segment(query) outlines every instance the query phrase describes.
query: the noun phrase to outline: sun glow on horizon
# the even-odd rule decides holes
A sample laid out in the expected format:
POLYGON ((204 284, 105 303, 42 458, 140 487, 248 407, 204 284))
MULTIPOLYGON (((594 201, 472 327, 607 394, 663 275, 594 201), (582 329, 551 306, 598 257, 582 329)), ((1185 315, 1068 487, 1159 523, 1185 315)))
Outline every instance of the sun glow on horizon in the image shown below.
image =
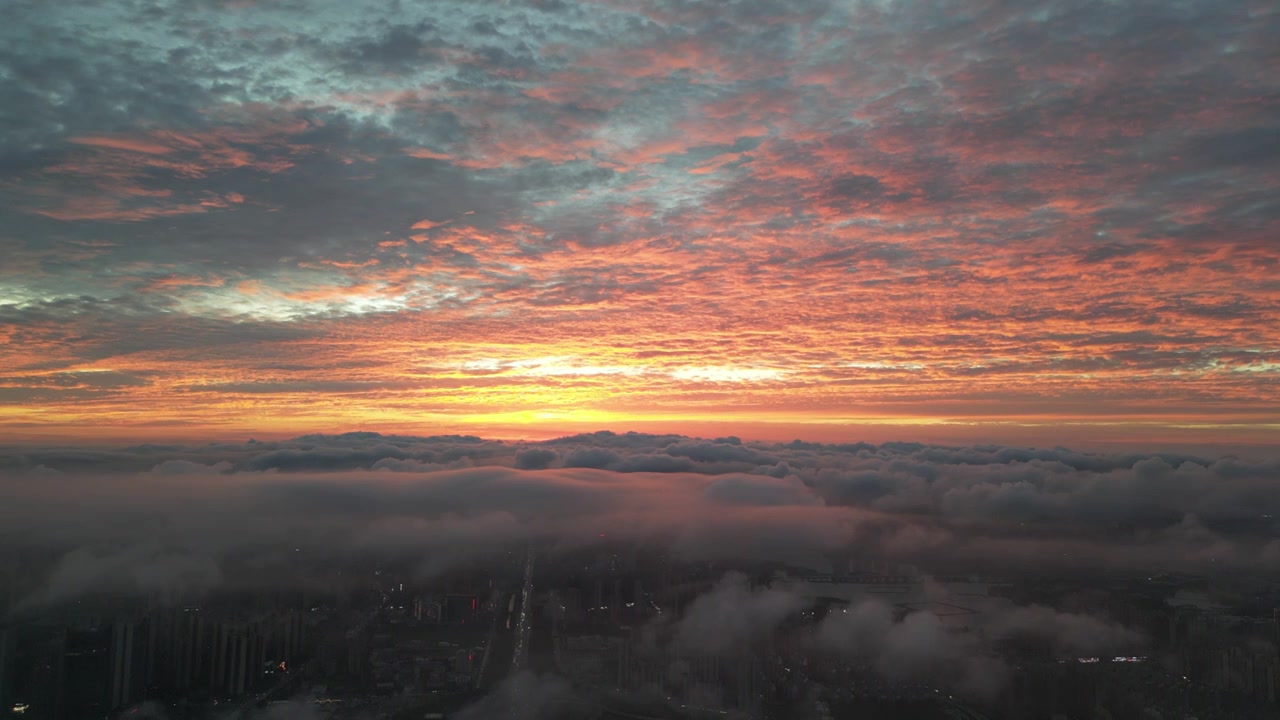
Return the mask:
POLYGON ((722 3, 554 4, 420 3, 393 10, 374 0, 288 4, 156 2, 143 14, 129 3, 48 2, 0 30, 16 59, 4 81, 24 102, 0 121, 0 170, 0 430, 13 436, 328 431, 360 427, 552 431, 592 426, 787 428, 844 436, 869 428, 1043 438, 1122 433, 1255 440, 1280 426, 1280 262, 1275 103, 1274 42, 1280 16, 1201 0, 1174 4, 940 8, 928 3, 722 3), (255 71, 252 83, 227 72, 226 58, 255 71), (1209 30, 1173 40, 1166 30, 1192 25, 1209 30))

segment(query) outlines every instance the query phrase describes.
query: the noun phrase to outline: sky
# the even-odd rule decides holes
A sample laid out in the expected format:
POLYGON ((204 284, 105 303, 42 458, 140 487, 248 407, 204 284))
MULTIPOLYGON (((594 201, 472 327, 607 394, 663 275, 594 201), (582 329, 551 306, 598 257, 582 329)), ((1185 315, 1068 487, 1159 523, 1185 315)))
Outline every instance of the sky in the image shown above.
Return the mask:
POLYGON ((9 0, 0 6, 0 434, 16 440, 286 436, 312 431, 461 432, 515 439, 602 428, 785 439, 982 439, 1038 444, 1106 442, 1268 444, 1280 428, 1280 112, 1280 6, 1265 0, 1072 1, 746 0, 738 2, 267 0, 9 0))

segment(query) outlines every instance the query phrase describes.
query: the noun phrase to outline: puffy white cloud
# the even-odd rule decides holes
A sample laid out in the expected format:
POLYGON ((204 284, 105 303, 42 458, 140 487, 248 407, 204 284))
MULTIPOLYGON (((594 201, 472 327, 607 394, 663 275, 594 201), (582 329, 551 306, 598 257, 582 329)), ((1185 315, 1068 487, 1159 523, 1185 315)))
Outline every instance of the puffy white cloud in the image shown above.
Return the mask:
POLYGON ((694 600, 675 626, 671 647, 677 653, 691 655, 723 655, 727 653, 743 651, 751 641, 766 636, 789 615, 797 611, 806 604, 799 596, 784 591, 765 588, 752 588, 746 576, 739 573, 729 573, 722 578, 714 589, 694 600))

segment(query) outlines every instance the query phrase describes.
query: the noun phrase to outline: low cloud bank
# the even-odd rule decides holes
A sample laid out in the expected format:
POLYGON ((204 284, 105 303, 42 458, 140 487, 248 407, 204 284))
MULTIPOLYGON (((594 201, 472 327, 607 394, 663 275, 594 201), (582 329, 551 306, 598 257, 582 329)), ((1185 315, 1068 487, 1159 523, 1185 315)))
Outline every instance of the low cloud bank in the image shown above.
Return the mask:
POLYGON ((1280 568, 1280 463, 1166 455, 1093 455, 1059 448, 951 447, 910 444, 745 443, 735 437, 706 440, 676 436, 601 432, 536 443, 510 443, 463 436, 416 438, 363 433, 303 437, 284 442, 174 446, 143 445, 119 449, 55 448, 0 452, 5 501, 0 506, 0 541, 12 551, 51 562, 35 602, 55 601, 90 592, 144 592, 217 586, 249 568, 263 571, 305 558, 411 558, 423 575, 445 571, 529 541, 570 549, 598 542, 661 542, 685 559, 782 560, 827 570, 832 555, 847 552, 926 567, 978 570, 1071 568, 1266 572, 1280 568))

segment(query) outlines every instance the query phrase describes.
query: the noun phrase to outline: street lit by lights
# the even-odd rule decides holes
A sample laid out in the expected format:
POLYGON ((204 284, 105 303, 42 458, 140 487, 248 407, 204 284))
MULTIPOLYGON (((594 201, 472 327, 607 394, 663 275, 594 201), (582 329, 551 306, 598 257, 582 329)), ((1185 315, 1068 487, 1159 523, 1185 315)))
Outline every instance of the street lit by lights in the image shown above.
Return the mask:
MULTIPOLYGON (((1148 658, 1144 656, 1115 656, 1109 660, 1113 663, 1135 663, 1146 662, 1148 658)), ((1093 664, 1103 662, 1104 658, 1094 657, 1081 657, 1074 660, 1082 664, 1093 664)), ((1068 660, 1059 660, 1060 663, 1070 662, 1068 660)))
POLYGON ((23 703, 18 703, 13 705, 12 710, 13 713, 19 715, 25 714, 30 708, 29 704, 23 703))

